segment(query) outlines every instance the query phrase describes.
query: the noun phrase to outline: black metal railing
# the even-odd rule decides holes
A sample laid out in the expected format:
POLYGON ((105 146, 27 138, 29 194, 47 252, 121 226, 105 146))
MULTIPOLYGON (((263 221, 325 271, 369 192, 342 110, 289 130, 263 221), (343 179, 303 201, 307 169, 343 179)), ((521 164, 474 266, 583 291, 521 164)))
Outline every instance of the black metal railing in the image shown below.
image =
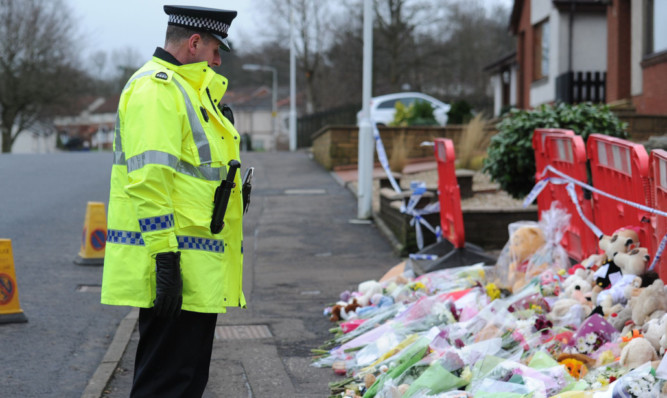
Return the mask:
POLYGON ((568 103, 575 103, 586 102, 601 103, 605 102, 606 90, 606 71, 588 71, 584 72, 580 71, 578 72, 566 72, 557 77, 556 82, 556 99, 561 102, 568 103))
POLYGON ((318 112, 303 116, 297 119, 297 148, 309 147, 313 145, 311 136, 323 127, 327 125, 356 125, 356 114, 361 109, 361 105, 357 104, 351 104, 318 112))

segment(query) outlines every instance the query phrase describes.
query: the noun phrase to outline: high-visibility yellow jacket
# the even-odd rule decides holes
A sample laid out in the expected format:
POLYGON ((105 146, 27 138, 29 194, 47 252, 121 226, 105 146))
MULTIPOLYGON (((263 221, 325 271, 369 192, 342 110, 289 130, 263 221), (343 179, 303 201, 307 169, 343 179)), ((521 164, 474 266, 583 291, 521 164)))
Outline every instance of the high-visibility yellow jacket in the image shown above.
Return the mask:
POLYGON ((227 88, 227 80, 210 69, 205 62, 181 65, 163 50, 157 49, 155 56, 134 74, 124 88, 120 98, 114 141, 114 163, 112 167, 108 219, 108 232, 104 263, 101 302, 105 304, 150 308, 155 298, 155 255, 160 252, 180 251, 183 283, 183 310, 205 313, 222 313, 229 307, 246 305, 242 289, 242 204, 240 170, 235 177, 236 186, 231 194, 221 233, 212 235, 210 228, 215 190, 226 175, 228 162, 233 159, 239 160, 239 134, 217 107, 227 88))

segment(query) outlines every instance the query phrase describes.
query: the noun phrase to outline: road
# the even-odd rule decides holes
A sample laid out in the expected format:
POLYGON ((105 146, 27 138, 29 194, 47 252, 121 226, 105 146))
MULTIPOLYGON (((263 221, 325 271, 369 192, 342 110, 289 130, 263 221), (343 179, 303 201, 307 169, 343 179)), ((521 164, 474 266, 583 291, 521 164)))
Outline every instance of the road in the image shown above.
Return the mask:
MULTIPOLYGON (((390 246, 373 224, 355 222, 356 198, 303 152, 243 153, 244 164, 256 167, 251 207, 244 221, 244 289, 249 308, 232 310, 218 317, 218 326, 228 331, 252 327, 268 332, 268 336, 237 339, 222 333, 215 340, 207 397, 320 397, 328 394, 327 383, 335 378, 330 369, 312 368, 310 351, 332 336, 327 331, 333 325, 321 314, 324 307, 335 301, 341 291, 354 288, 359 282, 380 276, 400 260, 393 255, 390 246)), ((87 201, 107 202, 111 153, 63 153, 49 155, 0 155, 0 238, 12 238, 21 305, 29 320, 27 324, 0 325, 2 368, 0 372, 0 397, 80 397, 103 357, 120 322, 129 312, 129 308, 99 305, 99 292, 79 292, 76 287, 100 285, 102 267, 77 266, 72 261, 79 250, 87 201)), ((128 397, 137 338, 136 330, 103 396, 128 397)))
POLYGON ((110 168, 112 160, 111 153, 77 152, 34 155, 0 155, 0 238, 11 239, 21 306, 28 319, 28 323, 0 325, 1 358, 0 385, 0 396, 7 398, 17 397, 79 397, 105 352, 120 320, 129 312, 129 307, 103 307, 99 302, 99 289, 94 287, 101 285, 102 267, 77 266, 72 262, 79 250, 87 201, 108 202, 110 168), (85 292, 79 291, 79 286, 92 286, 85 292))

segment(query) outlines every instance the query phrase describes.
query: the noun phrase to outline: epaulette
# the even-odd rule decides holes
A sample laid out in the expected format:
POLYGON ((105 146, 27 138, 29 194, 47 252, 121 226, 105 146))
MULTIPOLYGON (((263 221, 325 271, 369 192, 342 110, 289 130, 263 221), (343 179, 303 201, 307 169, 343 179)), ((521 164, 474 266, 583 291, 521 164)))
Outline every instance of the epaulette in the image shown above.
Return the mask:
POLYGON ((166 69, 162 70, 160 70, 151 75, 151 78, 155 81, 163 83, 170 83, 172 79, 173 75, 174 72, 170 70, 166 69))

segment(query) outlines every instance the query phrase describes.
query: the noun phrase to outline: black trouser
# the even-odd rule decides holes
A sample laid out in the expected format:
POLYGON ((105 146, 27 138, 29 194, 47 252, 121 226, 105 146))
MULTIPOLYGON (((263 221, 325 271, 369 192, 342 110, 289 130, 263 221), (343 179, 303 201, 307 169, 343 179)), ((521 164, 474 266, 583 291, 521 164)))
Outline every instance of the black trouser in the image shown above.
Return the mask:
POLYGON ((131 398, 166 397, 202 397, 208 380, 210 364, 217 314, 211 314, 182 311, 177 319, 168 319, 153 317, 153 310, 141 308, 139 316, 139 329, 140 337, 135 359, 134 378, 131 394, 131 398))

